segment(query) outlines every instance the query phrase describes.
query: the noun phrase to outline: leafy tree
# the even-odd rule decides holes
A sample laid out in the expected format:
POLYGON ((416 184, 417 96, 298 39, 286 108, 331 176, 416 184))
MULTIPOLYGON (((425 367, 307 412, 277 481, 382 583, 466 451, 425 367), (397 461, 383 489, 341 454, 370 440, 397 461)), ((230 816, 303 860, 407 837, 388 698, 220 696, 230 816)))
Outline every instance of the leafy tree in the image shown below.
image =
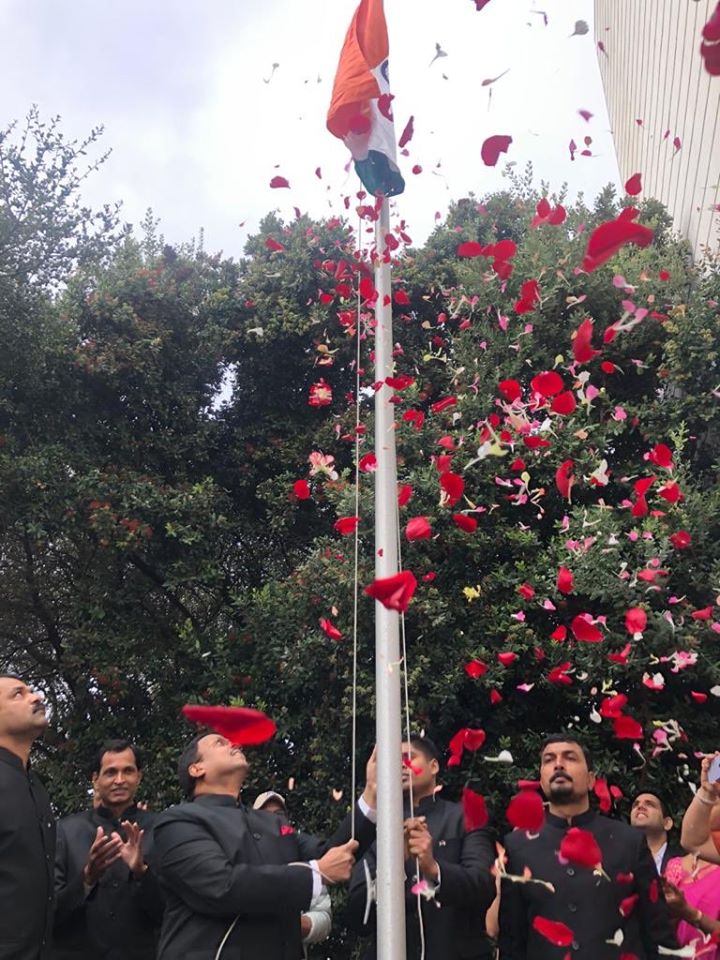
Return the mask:
MULTIPOLYGON (((292 788, 291 811, 304 826, 319 830, 341 815, 349 798, 351 765, 361 769, 374 735, 373 603, 359 596, 358 756, 350 756, 354 543, 333 529, 336 518, 355 515, 355 461, 372 450, 373 334, 371 263, 356 252, 357 240, 344 221, 266 218, 239 263, 210 256, 199 245, 165 246, 150 215, 141 240, 120 229, 112 210, 95 215, 79 201, 79 158, 96 143, 68 144, 33 112, 24 135, 6 131, 0 140, 0 484, 0 639, 7 666, 23 670, 48 691, 54 721, 40 758, 60 813, 87 802, 87 762, 98 740, 111 735, 134 736, 149 752, 146 794, 157 808, 177 797, 174 761, 190 729, 177 718, 187 700, 247 703, 267 710, 279 724, 276 740, 255 752, 250 790, 292 788), (329 618, 344 635, 332 641, 319 626, 329 618), (361 388, 359 432, 353 398, 358 376, 361 388), (297 497, 298 480, 309 482, 310 498, 297 497)), ((404 560, 420 582, 406 618, 411 717, 445 748, 459 728, 483 728, 486 745, 442 773, 451 796, 466 781, 485 794, 498 821, 518 778, 535 776, 539 739, 552 728, 572 726, 594 747, 602 776, 627 797, 637 785, 659 783, 680 811, 695 773, 694 750, 709 748, 720 689, 715 637, 718 572, 718 269, 694 264, 655 201, 641 203, 641 220, 655 230, 655 244, 645 249, 627 246, 594 273, 580 270, 589 234, 599 222, 617 216, 623 204, 607 189, 592 208, 581 199, 561 216, 532 225, 543 194, 555 212, 565 196, 536 190, 529 169, 496 195, 460 200, 422 248, 413 248, 402 223, 392 231, 397 372, 413 381, 396 392, 400 482, 413 490, 400 512, 404 560), (634 739, 619 738, 606 701, 615 694, 628 697, 620 711, 642 725, 634 739), (500 266, 491 256, 461 257, 461 243, 492 247, 503 240, 517 245, 500 266), (433 537, 408 543, 402 533, 409 518, 427 516, 433 537), (450 471, 465 482, 455 504, 442 497, 440 477, 450 471), (561 378, 559 395, 535 378, 551 370, 561 378), (578 351, 580 330, 592 333, 584 355, 578 351), (513 762, 487 762, 507 750, 513 762), (635 482, 653 478, 643 497, 635 482)), ((373 579, 372 474, 360 471, 359 585, 373 579)), ((326 950, 339 959, 352 953, 343 934, 326 950)))

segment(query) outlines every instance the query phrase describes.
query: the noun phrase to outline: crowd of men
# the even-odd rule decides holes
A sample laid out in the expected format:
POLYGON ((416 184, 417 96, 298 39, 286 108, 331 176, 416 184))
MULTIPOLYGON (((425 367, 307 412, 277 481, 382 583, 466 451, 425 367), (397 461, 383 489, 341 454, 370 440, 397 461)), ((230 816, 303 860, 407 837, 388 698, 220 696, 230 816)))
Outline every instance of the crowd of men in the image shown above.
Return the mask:
MULTIPOLYGON (((157 814, 136 803, 143 763, 137 747, 122 739, 101 744, 91 770, 92 807, 55 822, 47 792, 29 766, 30 750, 48 723, 42 698, 17 677, 0 674, 0 960, 300 960, 309 945, 327 938, 333 923, 328 887, 350 881, 343 922, 364 940, 364 958, 375 958, 375 761, 368 760, 365 787, 353 810, 329 839, 319 840, 292 827, 284 798, 274 791, 264 791, 250 808, 240 800, 249 767, 244 751, 216 733, 200 733, 187 744, 178 761, 178 778, 186 801, 157 814)), ((720 923, 720 785, 709 778, 710 758, 703 760, 701 784, 684 816, 680 848, 668 842, 672 823, 661 797, 648 790, 634 798, 629 824, 594 812, 590 802, 595 777, 590 753, 569 733, 548 737, 541 751, 539 779, 548 806, 538 830, 515 829, 498 848, 490 828, 467 829, 463 807, 439 794, 440 755, 432 741, 419 734, 403 745, 404 763, 399 763, 406 800, 406 955, 413 960, 557 960, 651 960, 665 954, 717 958, 720 923), (582 836, 597 853, 570 855, 570 840, 582 836)))

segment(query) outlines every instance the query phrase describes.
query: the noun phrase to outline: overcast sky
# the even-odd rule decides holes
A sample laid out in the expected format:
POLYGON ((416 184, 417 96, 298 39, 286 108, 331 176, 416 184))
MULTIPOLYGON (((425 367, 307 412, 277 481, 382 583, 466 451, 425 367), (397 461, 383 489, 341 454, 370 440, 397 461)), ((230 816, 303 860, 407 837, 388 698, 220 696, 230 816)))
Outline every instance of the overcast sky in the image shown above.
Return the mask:
MULTIPOLYGON (((357 178, 344 170, 349 154, 324 128, 337 58, 357 0, 0 0, 0 125, 24 115, 34 102, 45 116, 61 114, 66 133, 80 136, 99 123, 105 126, 104 142, 114 153, 86 191, 94 203, 123 200, 125 220, 137 223, 151 205, 168 241, 188 240, 204 227, 206 249, 240 256, 246 237, 271 208, 291 218, 294 205, 317 216, 343 211, 342 197, 359 189, 357 178), (289 179, 291 190, 271 190, 268 183, 277 172, 289 179)), ((492 0, 478 13, 473 0, 385 0, 390 38, 390 64, 397 136, 411 114, 416 118, 409 158, 399 158, 408 186, 398 205, 416 242, 424 239, 452 199, 498 188, 504 161, 533 162, 537 181, 547 179, 554 190, 567 180, 572 196, 581 191, 590 197, 618 174, 593 40, 592 0, 492 0), (479 156, 483 140, 493 134, 511 134, 514 142, 495 170, 484 166, 479 156), (591 157, 570 158, 568 143, 573 138, 583 149, 585 136, 592 136, 591 157), (584 36, 571 36, 576 20, 586 20, 591 32, 584 36), (588 123, 577 114, 580 108, 595 114, 588 123), (438 42, 446 55, 431 64, 438 42), (510 71, 488 88, 481 83, 510 71)))

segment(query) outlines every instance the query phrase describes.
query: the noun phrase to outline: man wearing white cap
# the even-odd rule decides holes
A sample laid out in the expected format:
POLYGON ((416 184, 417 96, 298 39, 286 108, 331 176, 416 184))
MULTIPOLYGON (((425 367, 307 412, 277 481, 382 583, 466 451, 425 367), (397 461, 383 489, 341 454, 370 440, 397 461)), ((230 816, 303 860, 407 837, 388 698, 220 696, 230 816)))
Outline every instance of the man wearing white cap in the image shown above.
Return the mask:
MULTIPOLYGON (((302 942, 304 947, 324 941, 329 936, 332 926, 332 908, 331 899, 327 888, 323 885, 317 896, 312 899, 308 910, 300 915, 302 942)), ((270 790, 259 794, 253 805, 253 809, 266 812, 277 816, 291 829, 288 819, 286 803, 284 797, 275 791, 270 790)))

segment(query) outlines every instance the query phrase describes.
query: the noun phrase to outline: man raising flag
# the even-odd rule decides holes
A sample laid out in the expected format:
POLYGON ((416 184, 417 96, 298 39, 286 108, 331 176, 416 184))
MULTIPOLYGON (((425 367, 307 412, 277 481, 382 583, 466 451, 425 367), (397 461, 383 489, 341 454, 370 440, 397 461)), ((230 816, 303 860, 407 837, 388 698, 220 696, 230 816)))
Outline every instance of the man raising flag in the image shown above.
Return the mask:
POLYGON ((375 196, 391 197, 402 193, 405 185, 396 161, 395 133, 390 104, 392 99, 389 87, 389 44, 382 0, 361 0, 348 30, 338 65, 327 121, 329 131, 344 141, 352 153, 357 174, 368 191, 375 196))

